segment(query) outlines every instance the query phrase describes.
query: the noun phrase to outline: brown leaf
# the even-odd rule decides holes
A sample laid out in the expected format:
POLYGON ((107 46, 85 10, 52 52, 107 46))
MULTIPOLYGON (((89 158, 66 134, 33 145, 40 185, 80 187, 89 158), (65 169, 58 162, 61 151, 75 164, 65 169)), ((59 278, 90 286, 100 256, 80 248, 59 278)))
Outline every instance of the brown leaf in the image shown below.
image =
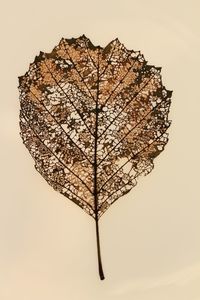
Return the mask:
MULTIPOLYGON (((21 107, 20 116, 21 135, 25 145, 34 159, 36 169, 53 188, 77 204, 96 220, 97 242, 99 244, 98 220, 113 202, 130 191, 136 185, 138 176, 148 174, 154 167, 153 159, 162 152, 168 140, 167 130, 170 125, 168 117, 172 92, 167 90, 162 84, 161 69, 148 64, 141 53, 128 50, 116 39, 111 42, 104 48, 93 45, 85 36, 75 39, 62 39, 51 53, 41 53, 37 56, 26 74, 19 78, 20 102, 21 107)), ((104 278, 100 260, 100 249, 98 244, 99 267, 101 279, 104 278)))

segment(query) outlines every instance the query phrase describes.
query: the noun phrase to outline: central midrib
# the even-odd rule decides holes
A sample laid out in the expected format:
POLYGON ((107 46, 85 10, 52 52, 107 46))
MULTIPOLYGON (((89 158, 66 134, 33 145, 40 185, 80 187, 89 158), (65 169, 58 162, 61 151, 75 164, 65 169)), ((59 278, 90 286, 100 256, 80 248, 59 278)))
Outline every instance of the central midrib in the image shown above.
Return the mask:
POLYGON ((104 276, 101 259, 100 246, 99 230, 98 217, 98 207, 97 180, 97 159, 98 131, 98 116, 99 110, 98 106, 99 98, 99 51, 98 53, 98 57, 97 76, 97 87, 96 102, 95 113, 96 117, 95 124, 95 131, 94 136, 95 140, 94 149, 94 192, 94 196, 95 216, 96 233, 97 245, 97 249, 98 261, 99 275, 101 280, 103 280, 105 278, 104 276))

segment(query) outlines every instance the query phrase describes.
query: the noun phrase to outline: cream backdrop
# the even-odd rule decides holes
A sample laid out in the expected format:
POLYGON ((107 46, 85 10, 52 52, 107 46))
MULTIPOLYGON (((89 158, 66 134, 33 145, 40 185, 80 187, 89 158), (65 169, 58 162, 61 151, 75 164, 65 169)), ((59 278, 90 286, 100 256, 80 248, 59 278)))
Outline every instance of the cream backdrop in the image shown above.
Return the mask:
POLYGON ((0 220, 0 300, 7 300, 143 300, 200 300, 200 223, 199 162, 200 146, 199 136, 200 94, 200 36, 199 1, 170 0, 166 1, 156 0, 126 0, 46 1, 34 1, 21 0, 17 1, 1 1, 1 36, 1 64, 0 141, 1 175, 0 220), (97 271, 95 228, 93 219, 77 206, 52 189, 34 169, 33 160, 24 146, 19 135, 18 117, 19 113, 18 86, 18 76, 23 75, 40 50, 49 53, 62 37, 70 38, 79 36, 84 33, 94 44, 104 46, 116 37, 130 49, 141 50, 151 65, 162 66, 163 81, 167 88, 174 91, 170 117, 173 121, 170 131, 170 140, 164 151, 155 161, 155 168, 151 174, 139 180, 137 187, 110 207, 100 221, 102 256, 106 279, 100 282, 97 271))

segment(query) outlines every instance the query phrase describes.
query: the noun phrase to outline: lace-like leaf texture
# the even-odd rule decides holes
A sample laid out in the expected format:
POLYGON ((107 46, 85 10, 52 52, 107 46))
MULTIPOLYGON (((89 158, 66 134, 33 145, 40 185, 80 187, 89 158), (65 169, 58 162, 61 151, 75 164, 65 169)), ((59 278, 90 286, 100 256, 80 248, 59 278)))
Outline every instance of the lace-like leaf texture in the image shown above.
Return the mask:
POLYGON ((77 204, 90 215, 98 218, 108 209, 111 204, 131 190, 137 184, 137 178, 141 175, 147 175, 154 167, 154 160, 163 150, 168 140, 167 130, 170 125, 168 118, 171 94, 163 85, 160 73, 161 69, 148 64, 141 53, 128 50, 116 39, 112 41, 104 48, 92 44, 88 38, 82 36, 75 39, 62 39, 51 53, 40 53, 31 64, 27 73, 19 78, 20 102, 20 121, 21 135, 24 143, 35 161, 35 168, 53 188, 77 204))

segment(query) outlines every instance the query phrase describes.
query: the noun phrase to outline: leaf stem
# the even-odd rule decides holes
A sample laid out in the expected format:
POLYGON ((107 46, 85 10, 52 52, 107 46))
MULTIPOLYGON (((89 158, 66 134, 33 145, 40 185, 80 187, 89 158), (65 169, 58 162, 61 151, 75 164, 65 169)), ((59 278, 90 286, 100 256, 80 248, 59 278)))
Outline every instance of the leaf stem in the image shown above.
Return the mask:
POLYGON ((96 228, 96 232, 97 248, 98 263, 99 273, 100 279, 103 280, 105 279, 103 270, 101 258, 100 244, 99 229, 99 225, 98 220, 99 219, 95 218, 96 228))

